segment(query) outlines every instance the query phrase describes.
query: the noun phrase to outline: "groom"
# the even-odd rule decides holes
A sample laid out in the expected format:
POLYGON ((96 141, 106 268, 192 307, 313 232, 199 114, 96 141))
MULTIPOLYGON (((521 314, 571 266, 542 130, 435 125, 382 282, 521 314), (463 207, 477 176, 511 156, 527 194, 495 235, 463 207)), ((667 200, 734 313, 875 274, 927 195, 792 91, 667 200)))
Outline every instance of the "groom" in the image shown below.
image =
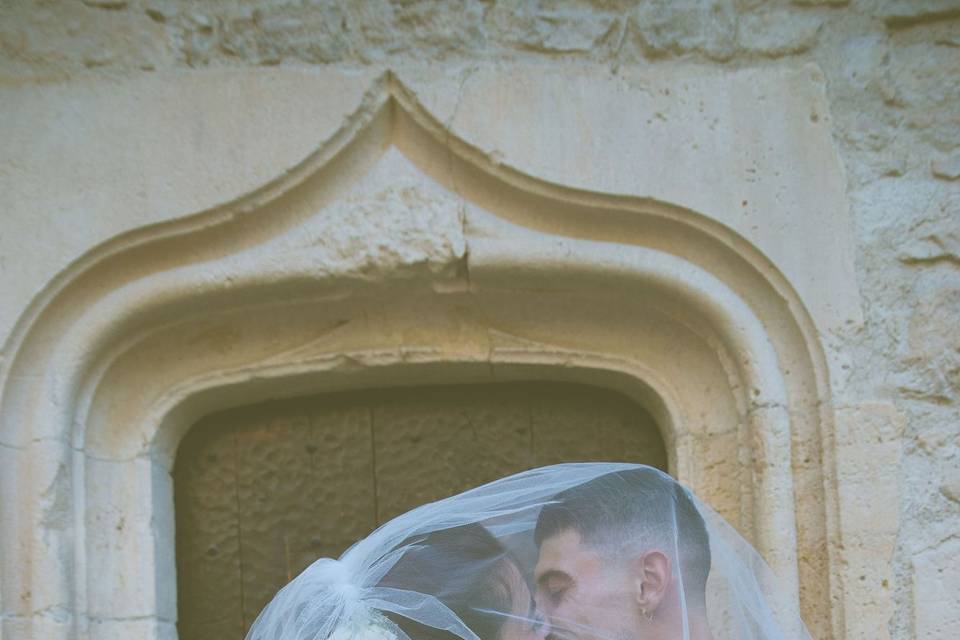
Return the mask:
POLYGON ((535 572, 538 604, 550 620, 553 635, 559 640, 674 640, 679 638, 713 640, 706 619, 705 586, 711 563, 708 534, 702 517, 684 489, 654 469, 632 469, 610 473, 559 494, 540 514, 534 536, 540 552, 535 572))

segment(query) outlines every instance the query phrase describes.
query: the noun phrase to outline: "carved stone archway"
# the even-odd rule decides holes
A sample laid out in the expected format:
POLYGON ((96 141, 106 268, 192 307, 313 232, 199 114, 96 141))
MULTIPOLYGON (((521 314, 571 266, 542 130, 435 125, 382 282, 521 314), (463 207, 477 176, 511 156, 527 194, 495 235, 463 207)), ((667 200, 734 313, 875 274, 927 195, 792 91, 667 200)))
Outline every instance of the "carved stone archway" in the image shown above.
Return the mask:
POLYGON ((293 171, 228 205, 126 234, 93 249, 27 311, 17 328, 3 378, 0 481, 26 508, 1 524, 5 638, 173 637, 176 612, 170 467, 184 429, 209 412, 262 399, 372 386, 523 379, 565 380, 612 386, 638 398, 664 428, 672 472, 740 527, 799 596, 806 617, 829 619, 831 586, 823 550, 831 530, 822 443, 831 431, 822 351, 803 305, 786 280, 752 244, 713 220, 668 203, 580 191, 536 180, 498 164, 449 132, 390 74, 373 85, 361 106, 338 133, 293 171))

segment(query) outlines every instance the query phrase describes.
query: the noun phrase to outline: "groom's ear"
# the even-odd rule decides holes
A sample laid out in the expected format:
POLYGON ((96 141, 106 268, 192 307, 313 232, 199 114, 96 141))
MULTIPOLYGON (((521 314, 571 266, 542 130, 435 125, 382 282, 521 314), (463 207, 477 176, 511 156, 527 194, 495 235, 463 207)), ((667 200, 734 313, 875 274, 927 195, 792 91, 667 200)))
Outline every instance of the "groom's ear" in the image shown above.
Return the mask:
POLYGON ((670 561, 666 555, 659 551, 650 551, 637 557, 634 563, 634 574, 635 600, 641 609, 652 615, 665 597, 671 577, 670 561))

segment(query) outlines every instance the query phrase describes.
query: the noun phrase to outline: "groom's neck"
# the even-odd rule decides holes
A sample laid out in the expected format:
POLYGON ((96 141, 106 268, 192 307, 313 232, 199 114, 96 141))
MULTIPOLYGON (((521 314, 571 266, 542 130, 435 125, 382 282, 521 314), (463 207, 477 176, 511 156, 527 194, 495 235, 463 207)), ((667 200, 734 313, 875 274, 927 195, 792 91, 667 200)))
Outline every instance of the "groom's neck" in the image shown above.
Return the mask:
MULTIPOLYGON (((687 611, 687 623, 686 627, 688 640, 713 640, 713 636, 710 630, 705 612, 701 609, 691 609, 687 611)), ((658 630, 662 633, 656 634, 664 640, 673 640, 677 638, 684 638, 683 632, 684 626, 681 617, 677 616, 674 620, 674 624, 662 627, 658 630)))
POLYGON ((689 619, 689 640, 714 640, 709 627, 705 613, 701 611, 696 612, 691 612, 689 619))

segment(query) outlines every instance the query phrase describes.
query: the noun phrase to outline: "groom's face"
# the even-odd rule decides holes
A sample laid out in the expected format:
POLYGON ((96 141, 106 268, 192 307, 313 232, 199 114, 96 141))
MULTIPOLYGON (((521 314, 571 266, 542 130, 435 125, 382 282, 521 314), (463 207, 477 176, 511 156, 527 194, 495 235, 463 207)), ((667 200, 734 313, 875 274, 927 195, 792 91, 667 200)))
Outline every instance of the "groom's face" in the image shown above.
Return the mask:
POLYGON ((537 603, 549 620, 552 634, 560 640, 626 640, 635 638, 638 627, 638 613, 633 593, 629 563, 612 562, 590 546, 583 544, 580 534, 576 530, 568 529, 545 539, 541 545, 534 577, 537 585, 537 603))

